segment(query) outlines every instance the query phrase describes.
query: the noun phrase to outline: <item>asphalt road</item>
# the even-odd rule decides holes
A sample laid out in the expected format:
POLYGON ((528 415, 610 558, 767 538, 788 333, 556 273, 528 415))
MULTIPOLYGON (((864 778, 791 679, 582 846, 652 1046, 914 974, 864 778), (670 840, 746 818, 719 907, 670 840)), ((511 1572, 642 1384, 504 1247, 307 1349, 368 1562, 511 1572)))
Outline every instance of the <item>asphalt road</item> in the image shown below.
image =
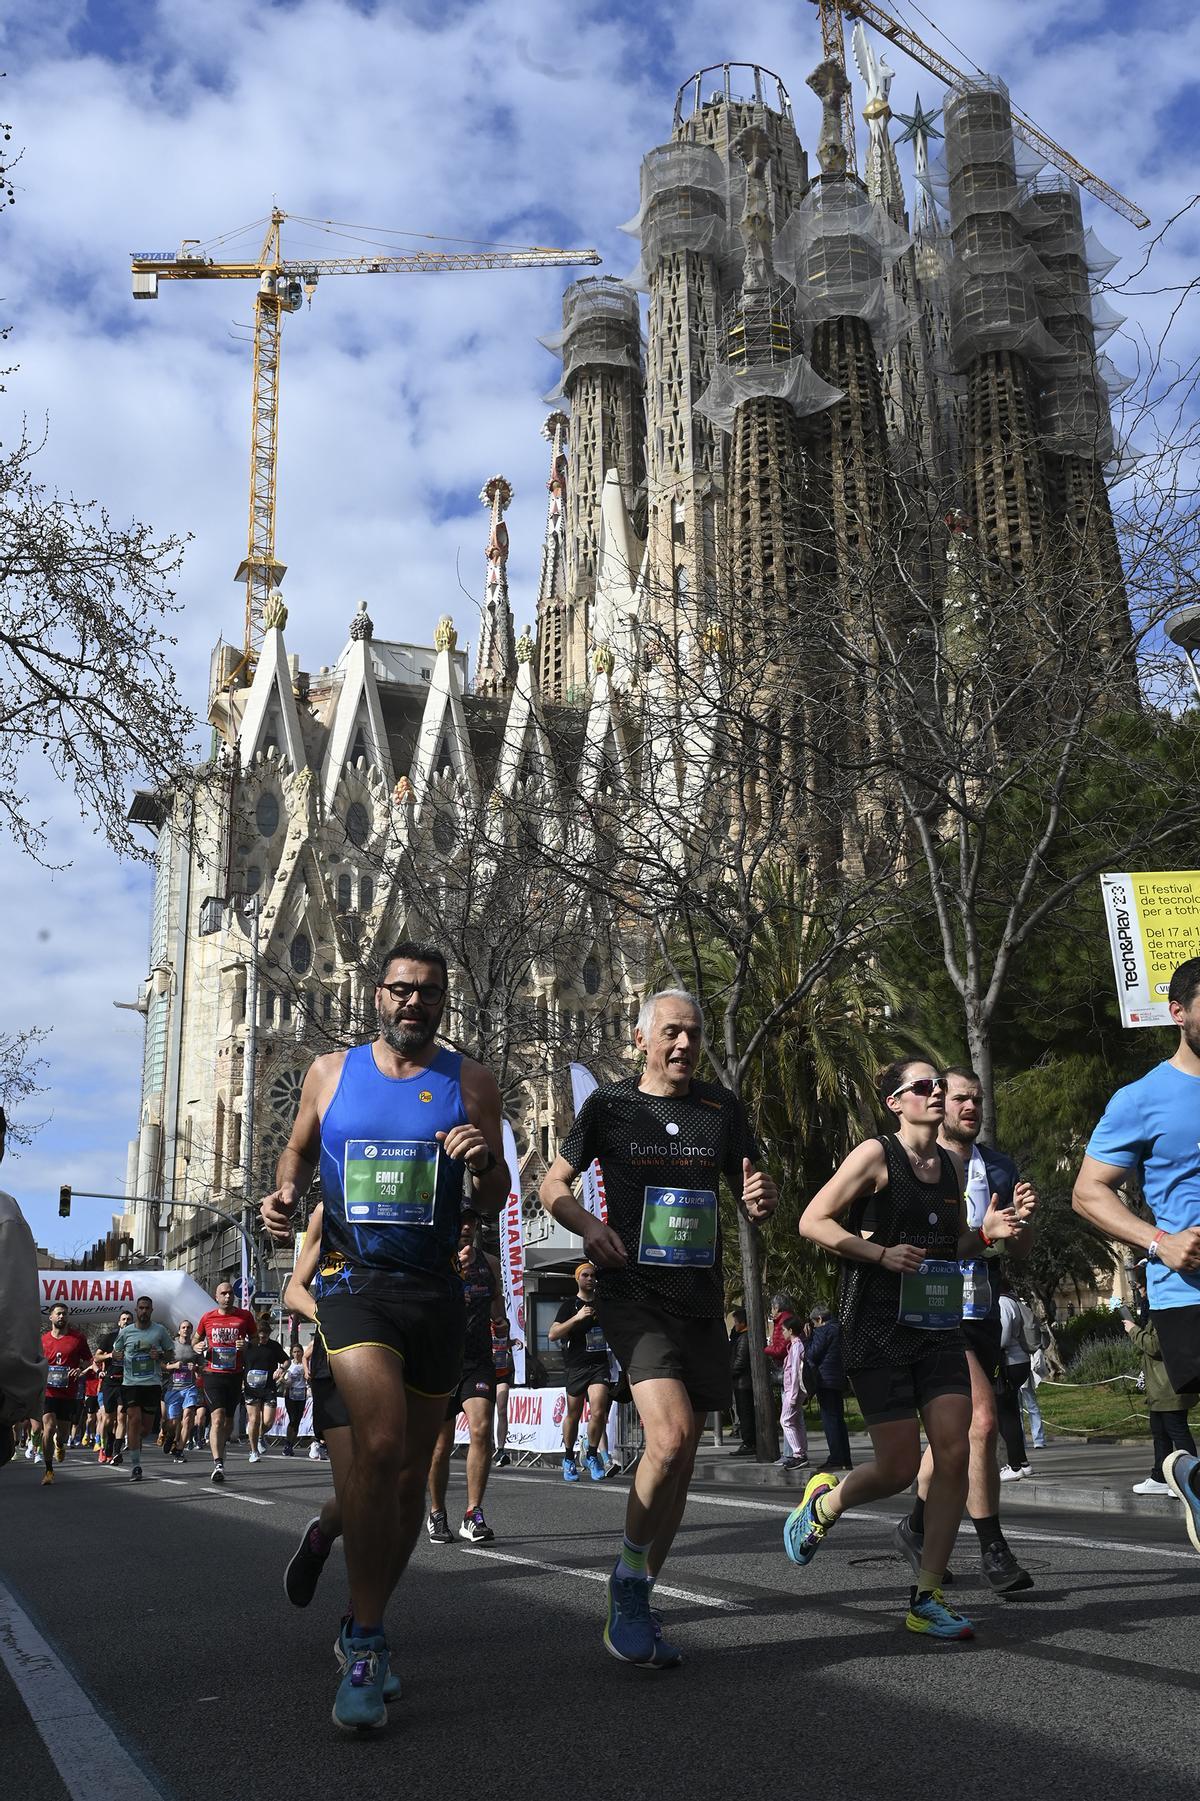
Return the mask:
MULTIPOLYGON (((714 1487, 695 1495, 658 1593, 668 1633, 687 1653, 682 1669, 654 1674, 620 1665, 602 1650, 603 1585, 620 1537, 625 1482, 565 1486, 556 1475, 511 1470, 493 1474, 487 1507, 494 1547, 419 1545, 389 1617, 389 1636, 406 1691, 385 1735, 347 1741, 329 1721, 336 1676, 330 1650, 346 1593, 339 1551, 310 1610, 289 1607, 280 1577, 296 1538, 329 1487, 328 1466, 273 1457, 253 1470, 235 1449, 225 1490, 212 1489, 200 1458, 174 1473, 151 1454, 142 1486, 71 1452, 53 1488, 42 1490, 37 1467, 20 1459, 0 1475, 0 1741, 9 1778, 42 1801, 150 1801, 155 1796, 231 1801, 250 1795, 405 1797, 609 1795, 735 1796, 751 1783, 782 1793, 903 1801, 909 1797, 1133 1794, 1147 1801, 1194 1794, 1198 1730, 1200 1565, 1179 1525, 1020 1510, 1009 1536, 1037 1581, 1031 1598, 1004 1604, 976 1579, 973 1535, 959 1538, 957 1598, 977 1623, 973 1645, 935 1645, 902 1629, 908 1574, 890 1547, 895 1508, 847 1518, 806 1572, 789 1565, 780 1546, 788 1497, 714 1487)), ((450 1500, 462 1502, 462 1467, 456 1463, 450 1500)))

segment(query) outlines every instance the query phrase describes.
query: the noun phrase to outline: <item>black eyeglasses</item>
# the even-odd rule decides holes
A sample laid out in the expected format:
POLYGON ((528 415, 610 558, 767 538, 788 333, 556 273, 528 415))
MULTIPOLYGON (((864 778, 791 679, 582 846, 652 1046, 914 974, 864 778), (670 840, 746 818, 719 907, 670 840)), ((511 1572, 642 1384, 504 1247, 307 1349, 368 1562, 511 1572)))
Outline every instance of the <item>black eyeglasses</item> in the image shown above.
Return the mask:
POLYGON ((436 983, 418 983, 398 981, 380 985, 396 1002, 402 1002, 410 996, 415 994, 423 1006, 431 1007, 440 1003, 445 995, 446 989, 436 983))
POLYGON ((946 1077, 937 1077, 933 1078, 919 1078, 892 1091, 892 1099, 907 1093, 912 1093, 923 1098, 929 1098, 936 1092, 945 1093, 948 1085, 946 1077))

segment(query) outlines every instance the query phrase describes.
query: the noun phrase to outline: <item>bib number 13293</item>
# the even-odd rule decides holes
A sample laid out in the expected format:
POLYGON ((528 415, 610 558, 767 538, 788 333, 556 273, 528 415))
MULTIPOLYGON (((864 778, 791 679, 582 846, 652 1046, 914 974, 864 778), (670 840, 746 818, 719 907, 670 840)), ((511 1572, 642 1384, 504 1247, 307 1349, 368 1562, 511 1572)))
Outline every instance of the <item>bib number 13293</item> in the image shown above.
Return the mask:
POLYGON ((638 1259, 639 1263, 672 1267, 711 1268, 715 1263, 717 1230, 717 1199, 715 1191, 646 1187, 638 1259))

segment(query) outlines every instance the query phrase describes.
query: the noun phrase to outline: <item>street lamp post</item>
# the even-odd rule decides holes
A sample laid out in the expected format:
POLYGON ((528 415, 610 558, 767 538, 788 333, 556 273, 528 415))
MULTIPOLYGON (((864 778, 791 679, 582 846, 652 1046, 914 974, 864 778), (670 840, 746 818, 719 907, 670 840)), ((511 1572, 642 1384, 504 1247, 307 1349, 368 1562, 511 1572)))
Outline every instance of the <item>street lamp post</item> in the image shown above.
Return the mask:
MULTIPOLYGON (((253 1259, 258 1285, 263 1292, 267 1292, 263 1266, 258 1248, 248 1228, 244 1209, 242 1218, 208 1201, 200 1201, 189 1198, 185 1204, 190 1207, 210 1212, 221 1218, 241 1236, 243 1269, 248 1281, 249 1259, 253 1259)), ((73 1187, 62 1191, 72 1198, 89 1198, 120 1202, 126 1207, 140 1205, 156 1208, 162 1204, 154 1197, 121 1195, 96 1191, 84 1191, 73 1187)))
POLYGON ((1200 669, 1197 662, 1197 654, 1200 650, 1200 605, 1193 604, 1180 609, 1168 617, 1165 623, 1166 633, 1173 643, 1182 650, 1186 658, 1199 701, 1200 697, 1200 669))

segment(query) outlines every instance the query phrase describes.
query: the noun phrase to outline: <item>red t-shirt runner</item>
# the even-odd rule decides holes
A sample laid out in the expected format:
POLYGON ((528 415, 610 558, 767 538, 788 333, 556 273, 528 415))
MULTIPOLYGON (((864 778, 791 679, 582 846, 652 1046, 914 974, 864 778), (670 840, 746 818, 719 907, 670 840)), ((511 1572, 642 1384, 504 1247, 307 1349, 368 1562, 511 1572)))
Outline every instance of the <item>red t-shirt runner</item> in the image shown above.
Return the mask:
POLYGON ((205 1339, 206 1349, 202 1354, 204 1368, 216 1374, 241 1374, 243 1367, 244 1341, 253 1341, 257 1333, 256 1321, 249 1312, 239 1308, 234 1308, 225 1314, 216 1308, 205 1313, 197 1324, 195 1337, 205 1339))
POLYGON ((77 1373, 91 1364, 91 1353, 86 1336, 72 1331, 57 1337, 48 1329, 42 1336, 42 1352, 48 1363, 46 1394, 50 1399, 75 1400, 79 1392, 79 1379, 77 1373))

